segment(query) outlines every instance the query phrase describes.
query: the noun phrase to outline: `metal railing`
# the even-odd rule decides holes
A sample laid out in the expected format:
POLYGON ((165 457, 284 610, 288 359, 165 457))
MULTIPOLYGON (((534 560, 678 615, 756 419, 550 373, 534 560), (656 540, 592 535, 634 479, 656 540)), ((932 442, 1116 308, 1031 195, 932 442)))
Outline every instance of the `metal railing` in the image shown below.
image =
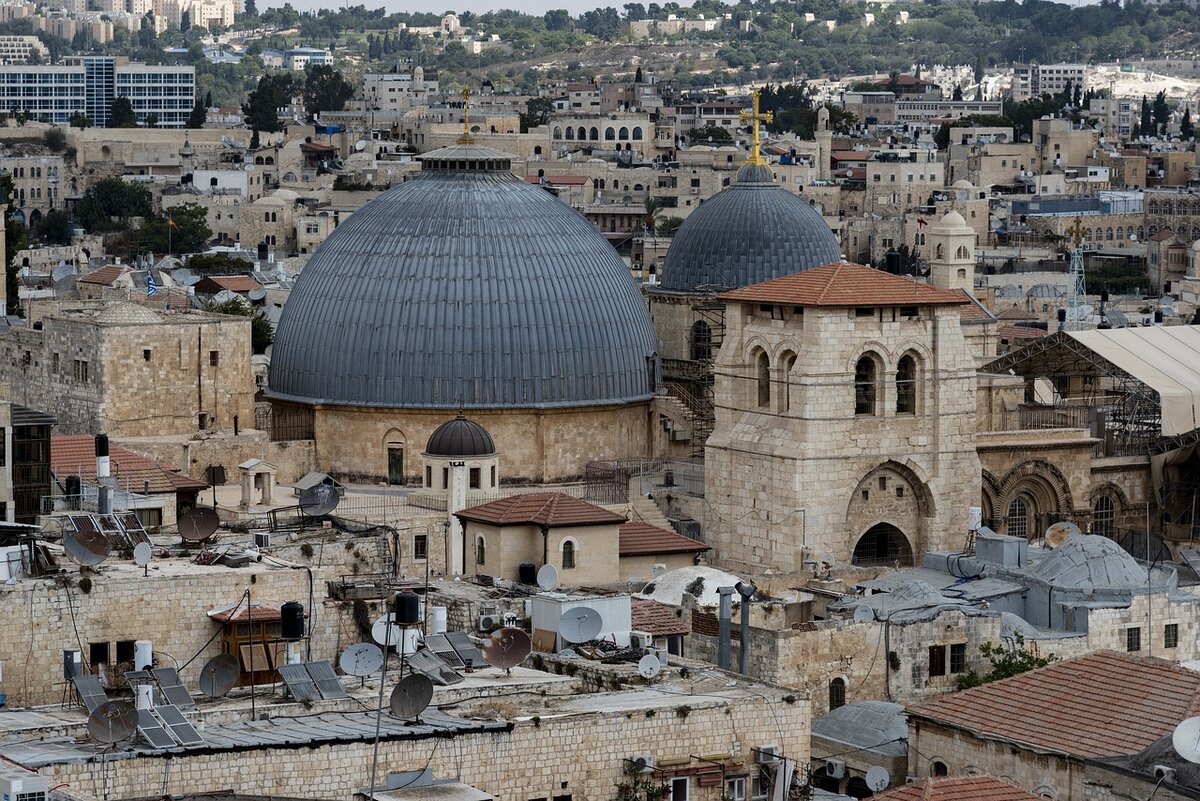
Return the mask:
MULTIPOLYGON (((85 485, 81 493, 72 495, 49 495, 40 497, 40 513, 44 515, 60 514, 76 512, 83 513, 99 513, 99 495, 97 487, 85 485)), ((154 496, 134 493, 114 488, 110 493, 112 501, 112 511, 116 513, 144 509, 164 508, 164 499, 154 496)))

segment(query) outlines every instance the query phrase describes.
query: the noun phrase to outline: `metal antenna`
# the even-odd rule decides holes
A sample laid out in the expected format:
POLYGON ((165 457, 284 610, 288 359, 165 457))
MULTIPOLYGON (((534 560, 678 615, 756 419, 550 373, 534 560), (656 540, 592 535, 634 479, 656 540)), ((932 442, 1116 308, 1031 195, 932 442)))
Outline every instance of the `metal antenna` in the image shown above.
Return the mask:
MULTIPOLYGON (((383 709, 384 688, 386 681, 387 660, 390 647, 390 634, 394 624, 387 624, 385 628, 383 658, 383 665, 380 673, 378 704, 376 712, 376 721, 371 769, 370 800, 374 801, 376 790, 376 782, 378 755, 383 709)), ((404 649, 402 645, 402 658, 404 649)))

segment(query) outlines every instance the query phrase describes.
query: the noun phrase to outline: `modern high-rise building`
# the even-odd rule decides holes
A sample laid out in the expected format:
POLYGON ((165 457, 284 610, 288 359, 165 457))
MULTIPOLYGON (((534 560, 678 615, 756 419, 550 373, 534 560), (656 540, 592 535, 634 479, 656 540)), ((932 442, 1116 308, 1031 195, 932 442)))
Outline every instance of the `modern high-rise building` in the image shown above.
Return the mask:
POLYGON ((96 126, 105 127, 115 97, 127 97, 131 102, 139 124, 143 124, 149 115, 156 115, 158 127, 179 128, 184 126, 195 101, 195 72, 192 66, 132 64, 122 58, 103 56, 84 56, 65 59, 62 65, 44 66, 0 65, 0 112, 23 113, 30 117, 66 125, 75 113, 85 113, 96 126))

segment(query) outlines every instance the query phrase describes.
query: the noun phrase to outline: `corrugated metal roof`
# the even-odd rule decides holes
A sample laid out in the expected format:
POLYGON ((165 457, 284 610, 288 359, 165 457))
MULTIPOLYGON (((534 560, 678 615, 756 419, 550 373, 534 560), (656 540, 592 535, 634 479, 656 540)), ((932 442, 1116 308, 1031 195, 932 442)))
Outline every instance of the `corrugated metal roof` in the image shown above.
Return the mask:
POLYGON ((588 221, 552 195, 508 173, 496 171, 460 172, 426 171, 365 205, 324 242, 302 272, 281 316, 273 349, 269 395, 282 399, 361 406, 445 408, 541 408, 623 403, 650 398, 656 386, 650 361, 658 346, 646 305, 625 263, 588 221))

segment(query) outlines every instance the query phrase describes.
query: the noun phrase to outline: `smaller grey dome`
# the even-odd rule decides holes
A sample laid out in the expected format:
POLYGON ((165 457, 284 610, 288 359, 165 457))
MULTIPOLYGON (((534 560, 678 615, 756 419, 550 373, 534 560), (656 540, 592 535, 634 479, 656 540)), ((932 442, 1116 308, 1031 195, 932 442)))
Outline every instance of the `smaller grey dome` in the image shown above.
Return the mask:
POLYGON ((1100 590, 1130 590, 1147 586, 1147 575, 1145 569, 1115 541, 1099 535, 1072 534, 1066 541, 1034 566, 1030 574, 1051 586, 1061 589, 1100 590))
POLYGON ((445 423, 438 427, 429 438, 425 451, 426 455, 445 457, 481 457, 495 455, 496 450, 492 436, 483 426, 467 418, 460 412, 456 418, 445 423))

